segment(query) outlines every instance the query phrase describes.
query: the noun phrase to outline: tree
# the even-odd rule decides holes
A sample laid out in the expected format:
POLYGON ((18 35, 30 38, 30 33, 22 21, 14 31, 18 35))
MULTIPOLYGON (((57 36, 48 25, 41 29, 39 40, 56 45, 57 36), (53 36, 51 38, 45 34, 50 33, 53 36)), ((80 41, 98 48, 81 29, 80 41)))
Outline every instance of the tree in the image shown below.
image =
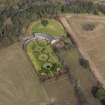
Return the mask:
POLYGON ((41 21, 41 24, 46 27, 48 24, 48 20, 45 19, 41 21))
POLYGON ((80 58, 79 61, 81 66, 85 67, 83 68, 88 68, 89 67, 89 63, 88 60, 84 59, 85 58, 80 58))

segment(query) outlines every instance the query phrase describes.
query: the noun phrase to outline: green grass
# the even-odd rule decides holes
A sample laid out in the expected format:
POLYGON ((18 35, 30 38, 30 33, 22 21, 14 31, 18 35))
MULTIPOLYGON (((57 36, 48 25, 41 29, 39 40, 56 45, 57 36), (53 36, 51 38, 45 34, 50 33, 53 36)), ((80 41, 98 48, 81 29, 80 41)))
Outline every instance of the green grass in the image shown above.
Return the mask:
POLYGON ((46 33, 50 35, 56 35, 54 36, 64 35, 65 37, 66 34, 63 27, 62 26, 59 22, 53 19, 48 19, 48 23, 47 26, 42 25, 41 20, 38 21, 33 24, 32 29, 32 33, 46 33))
POLYGON ((80 57, 79 56, 76 50, 72 49, 71 49, 70 53, 69 51, 67 52, 68 58, 66 55, 66 60, 67 58, 69 65, 70 63, 71 68, 75 67, 73 66, 77 64, 78 64, 78 60, 76 60, 80 57))
POLYGON ((54 52, 50 44, 51 43, 47 43, 49 42, 42 40, 44 41, 40 40, 42 41, 34 41, 30 42, 27 46, 27 52, 35 68, 37 72, 37 73, 47 75, 45 74, 50 75, 54 75, 55 72, 57 72, 57 68, 61 68, 61 65, 58 58, 54 52), (51 63, 51 67, 47 69, 46 68, 45 69, 46 65, 50 65, 51 63), (43 57, 42 61, 41 58, 41 57, 43 57))
POLYGON ((59 53, 60 56, 64 58, 66 64, 67 63, 70 67, 71 69, 75 69, 77 67, 75 66, 76 64, 78 68, 79 63, 78 65, 79 57, 80 57, 76 49, 74 48, 69 49, 71 50, 61 50, 59 53))

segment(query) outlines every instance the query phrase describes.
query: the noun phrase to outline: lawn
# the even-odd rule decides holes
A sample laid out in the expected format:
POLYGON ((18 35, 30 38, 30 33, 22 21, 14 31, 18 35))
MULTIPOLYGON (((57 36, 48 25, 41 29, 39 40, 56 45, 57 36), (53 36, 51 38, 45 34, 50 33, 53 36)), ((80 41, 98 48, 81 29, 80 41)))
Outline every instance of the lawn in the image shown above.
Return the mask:
POLYGON ((37 21, 32 24, 31 29, 32 33, 46 33, 50 35, 56 35, 54 36, 64 35, 65 37, 66 34, 62 25, 57 21, 53 19, 47 19, 48 23, 46 26, 43 25, 41 20, 37 21))
POLYGON ((48 41, 42 40, 44 41, 40 40, 42 41, 34 41, 30 42, 27 46, 27 52, 36 70, 39 75, 42 75, 53 76, 55 72, 56 73, 59 69, 60 71, 61 65, 59 62, 59 59, 58 58, 51 47, 50 43, 46 42, 48 41))

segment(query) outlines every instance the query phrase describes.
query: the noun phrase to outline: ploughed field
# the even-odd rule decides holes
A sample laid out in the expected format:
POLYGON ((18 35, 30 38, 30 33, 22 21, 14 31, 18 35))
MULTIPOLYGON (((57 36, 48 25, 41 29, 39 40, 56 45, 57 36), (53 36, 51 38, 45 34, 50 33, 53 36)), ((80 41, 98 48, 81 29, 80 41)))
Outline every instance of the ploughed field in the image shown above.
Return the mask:
POLYGON ((31 64, 27 58, 26 54, 24 52, 21 48, 21 46, 18 42, 7 48, 0 50, 0 105, 40 105, 48 102, 48 98, 45 90, 42 85, 41 85, 37 76, 34 72, 34 70, 31 64))
POLYGON ((96 76, 105 86, 105 17, 92 16, 80 15, 78 16, 65 17, 68 22, 72 30, 75 34, 77 40, 84 53, 89 57, 91 61, 94 65, 93 67, 94 71, 93 71, 96 76))

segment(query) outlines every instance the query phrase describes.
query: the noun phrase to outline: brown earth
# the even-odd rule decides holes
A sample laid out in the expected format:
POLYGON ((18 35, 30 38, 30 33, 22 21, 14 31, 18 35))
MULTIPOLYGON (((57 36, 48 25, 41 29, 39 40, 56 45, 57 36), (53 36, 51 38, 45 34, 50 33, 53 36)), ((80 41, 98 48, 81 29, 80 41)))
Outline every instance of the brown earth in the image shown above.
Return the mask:
POLYGON ((24 52, 21 48, 20 44, 18 43, 15 44, 7 48, 0 50, 0 105, 42 105, 40 104, 48 102, 48 98, 45 90, 42 85, 41 85, 37 76, 34 72, 34 70, 31 64, 28 60, 27 57, 24 52))

